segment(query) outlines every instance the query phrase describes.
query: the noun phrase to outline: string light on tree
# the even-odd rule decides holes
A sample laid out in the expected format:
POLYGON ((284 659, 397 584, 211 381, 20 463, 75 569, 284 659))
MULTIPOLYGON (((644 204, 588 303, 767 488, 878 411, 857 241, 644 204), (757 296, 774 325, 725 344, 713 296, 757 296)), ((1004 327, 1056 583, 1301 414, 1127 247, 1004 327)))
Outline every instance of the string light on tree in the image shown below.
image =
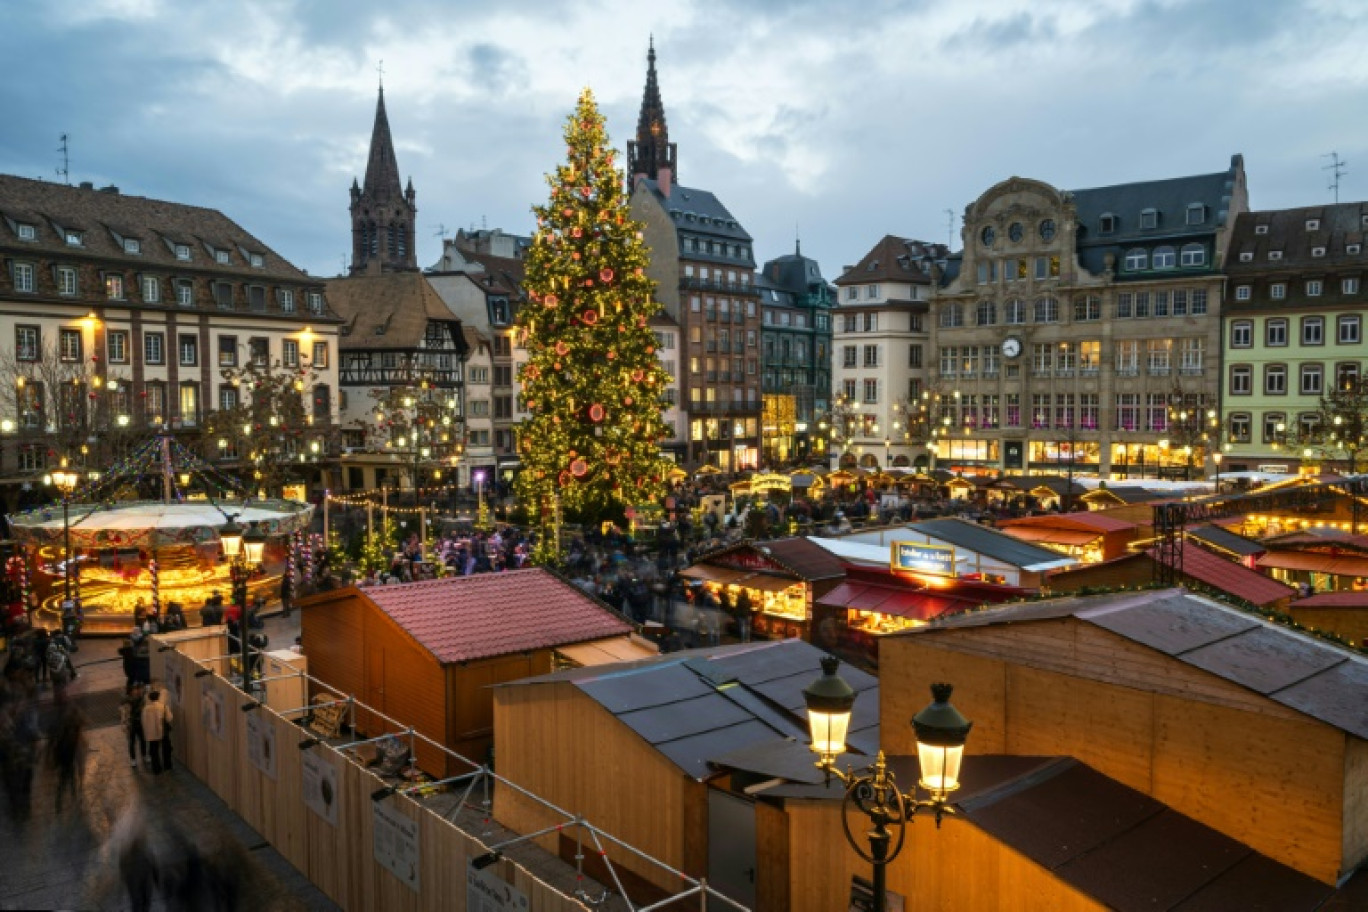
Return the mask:
POLYGON ((629 217, 623 174, 615 165, 602 117, 589 90, 584 91, 565 128, 566 160, 548 179, 551 191, 547 205, 535 208, 538 229, 527 257, 525 285, 530 303, 519 314, 518 329, 529 356, 519 373, 529 416, 518 427, 518 448, 523 469, 516 480, 519 498, 537 512, 544 527, 554 525, 555 501, 588 519, 623 515, 629 505, 654 502, 664 493, 664 470, 658 444, 667 434, 658 403, 668 378, 660 364, 649 320, 661 307, 653 297, 654 284, 644 273, 650 258, 638 224, 629 217))

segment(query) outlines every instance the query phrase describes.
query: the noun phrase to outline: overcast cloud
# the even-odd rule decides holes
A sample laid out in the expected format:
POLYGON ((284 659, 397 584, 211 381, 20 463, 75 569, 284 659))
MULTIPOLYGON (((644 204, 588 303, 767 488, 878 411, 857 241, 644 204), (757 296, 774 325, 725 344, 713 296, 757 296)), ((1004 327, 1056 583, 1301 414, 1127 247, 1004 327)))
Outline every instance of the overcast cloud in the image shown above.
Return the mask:
POLYGON ((683 183, 715 192, 754 236, 760 259, 792 251, 795 229, 831 278, 887 232, 944 242, 949 208, 957 226, 965 206, 995 182, 1017 174, 1075 188, 1224 170, 1232 153, 1244 153, 1253 206, 1274 208, 1330 202, 1324 154, 1335 150, 1350 163, 1340 199, 1368 197, 1368 5, 1358 0, 901 0, 798 2, 589 0, 514 4, 389 0, 7 0, 1 4, 0 172, 56 180, 58 135, 71 135, 71 180, 118 184, 124 192, 220 208, 292 261, 316 274, 336 274, 350 249, 348 186, 364 172, 380 59, 400 167, 418 190, 420 265, 438 259, 440 230, 482 225, 530 234, 530 207, 545 198, 544 176, 562 157, 561 127, 582 85, 595 90, 619 149, 635 130, 649 34, 655 34, 660 82, 683 183))

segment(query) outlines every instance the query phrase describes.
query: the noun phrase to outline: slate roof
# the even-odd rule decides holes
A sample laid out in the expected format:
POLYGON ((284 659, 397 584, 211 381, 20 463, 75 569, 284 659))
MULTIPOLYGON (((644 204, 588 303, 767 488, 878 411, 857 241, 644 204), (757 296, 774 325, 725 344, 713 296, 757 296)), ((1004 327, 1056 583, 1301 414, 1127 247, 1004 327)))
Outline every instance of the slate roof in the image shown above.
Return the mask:
MULTIPOLYGON (((1306 271, 1308 275, 1346 266, 1368 266, 1368 256, 1362 246, 1368 227, 1363 218, 1368 217, 1368 202, 1349 202, 1280 210, 1266 210, 1243 213, 1235 222, 1226 267, 1232 278, 1241 278, 1248 275, 1289 270, 1306 271), (1345 250, 1348 244, 1360 244, 1359 254, 1350 254, 1345 250), (1319 229, 1307 230, 1307 220, 1318 220, 1319 229), (1311 252, 1318 247, 1326 248, 1323 256, 1315 257, 1311 252), (1271 260, 1268 254, 1274 250, 1280 253, 1280 259, 1271 260), (1250 254, 1249 261, 1242 261, 1241 254, 1250 254)), ((1329 295, 1338 293, 1336 289, 1325 289, 1329 295)), ((1294 289, 1292 297, 1298 296, 1294 289)))
POLYGON ((811 286, 820 286, 826 284, 817 261, 796 252, 781 256, 766 262, 761 270, 760 277, 776 289, 798 296, 806 296, 811 286))
POLYGON ((1174 660, 1201 669, 1360 738, 1368 738, 1368 657, 1215 601, 1178 589, 1071 597, 1003 606, 934 620, 929 626, 907 630, 889 636, 934 636, 942 631, 1074 618, 1170 656, 1174 660))
POLYGON ((924 273, 920 264, 946 259, 950 252, 945 245, 886 235, 855 265, 846 270, 833 284, 840 286, 888 281, 932 286, 935 282, 930 265, 924 273))
POLYGON ((416 348, 423 340, 429 321, 434 320, 456 323, 458 319, 433 289, 426 276, 417 272, 397 272, 378 275, 364 275, 329 280, 326 287, 329 303, 344 321, 342 352, 416 348))
POLYGON ((1072 565, 1078 561, 1062 557, 1060 553, 1021 541, 997 530, 956 518, 943 518, 911 523, 907 528, 943 542, 949 543, 1026 570, 1046 569, 1072 565))
MULTIPOLYGON (((684 234, 708 236, 748 242, 753 239, 719 199, 710 191, 674 184, 668 197, 662 193, 656 180, 638 176, 637 185, 643 184, 652 192, 671 218, 678 232, 684 234)), ((711 258, 706 254, 690 252, 688 259, 716 259, 739 263, 743 262, 734 258, 711 258)), ((753 269, 755 264, 752 255, 743 261, 753 269)))
MULTIPOLYGON (((1181 543, 1182 555, 1182 574, 1261 607, 1289 599, 1296 593, 1292 588, 1233 561, 1216 555, 1188 542, 1181 543)), ((1149 549, 1146 553, 1154 560, 1166 563, 1158 549, 1149 549)))
POLYGON ((1223 550, 1242 556, 1256 556, 1264 553, 1268 550, 1264 545, 1214 525, 1204 525, 1186 529, 1186 533, 1189 537, 1223 550))
POLYGON ((700 555, 696 563, 707 563, 738 551, 755 551, 772 560, 799 578, 809 582, 845 577, 845 567, 841 560, 826 549, 805 537, 795 537, 761 542, 745 541, 700 555))
MULTIPOLYGON (((711 763, 743 749, 790 742, 807 744, 808 732, 803 691, 820 673, 820 660, 826 653, 799 639, 789 639, 683 651, 644 660, 576 669, 497 685, 501 687, 523 687, 565 683, 582 691, 691 777, 701 781, 716 773, 711 763)), ((852 666, 841 665, 840 675, 858 694, 850 725, 849 745, 869 756, 878 750, 878 680, 852 666)))
POLYGON ((477 272, 465 273, 487 292, 503 293, 515 298, 521 298, 523 294, 522 284, 525 276, 525 262, 522 260, 469 251, 461 251, 466 260, 478 263, 484 267, 484 274, 477 272))
MULTIPOLYGON (((95 259, 117 261, 132 267, 260 281, 269 278, 298 283, 320 284, 217 209, 123 194, 115 188, 96 189, 86 186, 71 186, 0 174, 0 240, 6 248, 20 247, 65 260, 95 259), (63 231, 67 229, 83 231, 83 244, 78 247, 67 245, 63 231), (18 239, 18 224, 33 225, 36 239, 30 241, 18 239), (178 243, 191 246, 191 261, 176 259, 174 245, 178 243), (140 240, 139 254, 125 253, 123 238, 140 240), (219 264, 212 250, 227 250, 230 263, 219 264), (250 266, 251 253, 263 255, 262 267, 250 266)), ((302 302, 297 303, 301 313, 306 312, 302 302)))
POLYGON ((534 568, 497 573, 355 589, 375 605, 444 665, 630 634, 633 628, 629 622, 576 587, 543 569, 534 568))
POLYGON ((1228 171, 1070 191, 1079 225, 1077 248, 1081 265, 1095 274, 1105 271, 1105 256, 1112 253, 1119 265, 1127 248, 1163 241, 1179 244, 1201 239, 1208 243, 1206 262, 1203 268, 1130 273, 1118 272, 1118 279, 1152 279, 1159 277, 1209 273, 1216 270, 1215 252, 1210 245, 1216 232, 1226 225, 1234 195, 1237 173, 1243 170, 1242 156, 1234 155, 1228 171), (1186 208, 1194 202, 1206 206, 1205 220, 1201 224, 1187 225, 1186 208), (1140 229, 1141 212, 1147 209, 1158 210, 1157 226, 1152 229, 1140 229), (1101 233, 1101 219, 1107 213, 1117 219, 1116 231, 1106 234, 1101 233))

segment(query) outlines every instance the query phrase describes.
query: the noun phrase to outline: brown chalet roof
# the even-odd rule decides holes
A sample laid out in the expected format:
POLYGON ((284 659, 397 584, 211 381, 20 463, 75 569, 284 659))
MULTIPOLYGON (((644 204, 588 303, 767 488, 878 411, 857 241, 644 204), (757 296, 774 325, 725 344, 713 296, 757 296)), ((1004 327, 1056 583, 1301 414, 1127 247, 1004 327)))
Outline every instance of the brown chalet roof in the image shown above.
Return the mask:
POLYGON ((342 350, 415 349, 423 339, 429 320, 457 322, 457 318, 440 298, 425 276, 417 272, 390 273, 333 279, 327 282, 327 298, 333 309, 345 322, 342 350))
POLYGON ((359 588, 355 591, 378 607, 443 665, 628 635, 633 625, 576 587, 541 568, 410 583, 359 588))
POLYGON ((1362 244, 1365 233, 1364 216, 1368 216, 1368 202, 1349 202, 1281 210, 1244 212, 1235 220, 1225 266, 1235 279, 1255 274, 1289 270, 1312 276, 1343 267, 1368 266, 1368 253, 1348 254, 1345 248, 1350 244, 1362 244), (1318 228, 1309 231, 1306 226, 1311 219, 1319 222, 1318 228), (1324 256, 1313 256, 1313 248, 1325 247, 1324 256), (1281 252, 1278 260, 1270 259, 1269 252, 1281 252), (1243 260, 1240 254, 1250 254, 1249 260, 1243 260))
POLYGON ((762 542, 746 541, 699 556, 698 564, 707 563, 716 560, 725 560, 727 555, 744 551, 754 551, 784 568, 797 577, 808 582, 845 577, 845 566, 840 559, 827 550, 803 537, 797 537, 762 542))
POLYGON ((1265 568, 1308 571, 1341 576, 1368 577, 1368 557, 1355 554, 1337 554, 1318 551, 1275 551, 1256 557, 1258 567, 1265 568))
POLYGON ((925 244, 914 240, 888 235, 881 239, 857 264, 834 281, 837 286, 887 281, 930 285, 935 282, 931 274, 922 272, 918 264, 928 254, 943 258, 948 252, 943 245, 925 244))
MULTIPOLYGON (((1181 545, 1182 553, 1182 573, 1200 582, 1256 605, 1263 607, 1291 598, 1295 592, 1292 588, 1253 570, 1184 541, 1181 545)), ((1155 560, 1163 559, 1158 549, 1149 549, 1146 553, 1155 560)))
POLYGON ((1368 738, 1368 658, 1257 616, 1178 588, 1096 596, 1060 598, 992 608, 932 621, 929 626, 889 635, 900 637, 935 636, 943 631, 1071 619, 1098 627, 1265 696, 1275 702, 1361 738, 1368 738))
POLYGON ((1357 591, 1348 590, 1317 594, 1291 603, 1293 608, 1356 608, 1368 609, 1368 591, 1357 591))

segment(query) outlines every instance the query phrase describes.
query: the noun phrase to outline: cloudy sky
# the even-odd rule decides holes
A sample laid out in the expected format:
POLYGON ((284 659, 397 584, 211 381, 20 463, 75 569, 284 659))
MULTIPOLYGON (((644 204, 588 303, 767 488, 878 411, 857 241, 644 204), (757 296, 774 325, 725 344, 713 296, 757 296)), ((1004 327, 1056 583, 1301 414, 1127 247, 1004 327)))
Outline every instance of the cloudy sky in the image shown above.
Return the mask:
POLYGON ((582 85, 595 90, 619 148, 636 128, 648 35, 654 34, 671 139, 678 143, 682 183, 714 191, 753 235, 762 259, 791 251, 796 230, 831 278, 887 232, 943 242, 968 203, 997 181, 1018 174, 1073 188, 1225 170, 1233 152, 1244 153, 1253 206, 1275 208, 1330 201, 1325 153, 1337 152, 1349 163, 1340 199, 1368 199, 1368 4, 1357 0, 743 0, 531 0, 521 3, 412 0, 5 0, 1 1, 0 172, 58 181, 58 136, 70 135, 70 180, 118 184, 124 192, 220 208, 294 262, 316 274, 336 274, 350 248, 347 187, 364 170, 380 60, 400 167, 418 189, 420 264, 438 259, 440 230, 483 225, 530 234, 530 206, 546 197, 543 176, 564 152, 559 133, 582 85))

